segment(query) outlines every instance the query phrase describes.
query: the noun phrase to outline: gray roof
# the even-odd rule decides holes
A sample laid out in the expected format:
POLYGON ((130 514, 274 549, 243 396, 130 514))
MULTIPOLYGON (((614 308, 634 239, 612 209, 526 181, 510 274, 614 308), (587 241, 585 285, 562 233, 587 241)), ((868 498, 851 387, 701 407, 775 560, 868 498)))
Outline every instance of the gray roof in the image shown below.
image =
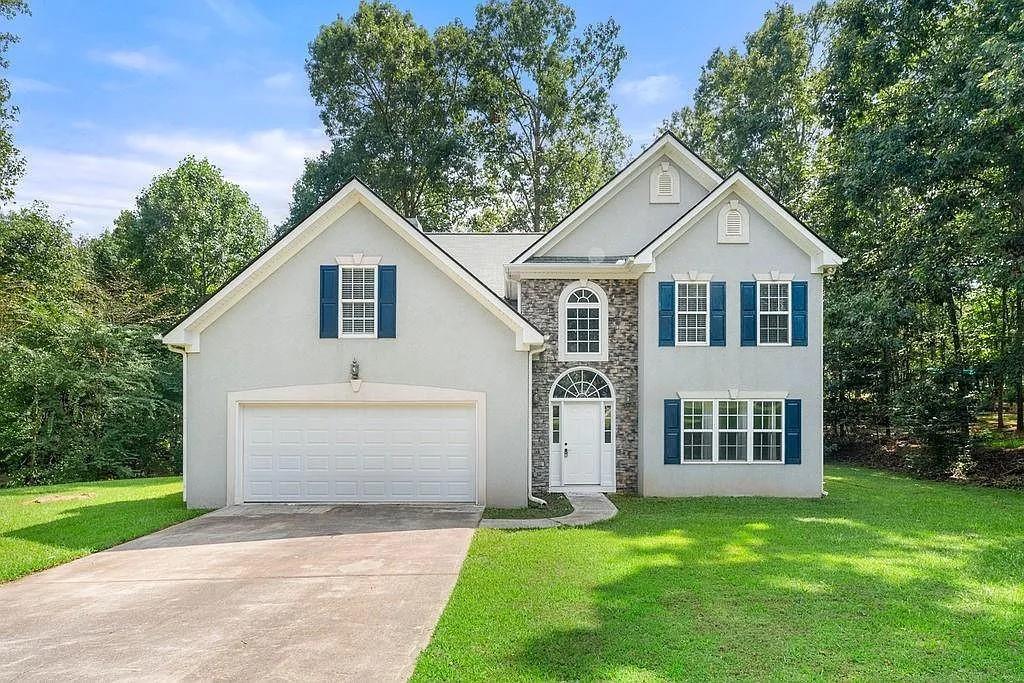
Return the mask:
POLYGON ((491 289, 501 295, 505 294, 505 282, 504 267, 540 237, 541 233, 427 233, 428 237, 459 262, 491 289))
POLYGON ((535 256, 527 258, 527 263, 573 263, 586 264, 590 263, 609 264, 617 263, 631 257, 624 255, 616 256, 535 256))

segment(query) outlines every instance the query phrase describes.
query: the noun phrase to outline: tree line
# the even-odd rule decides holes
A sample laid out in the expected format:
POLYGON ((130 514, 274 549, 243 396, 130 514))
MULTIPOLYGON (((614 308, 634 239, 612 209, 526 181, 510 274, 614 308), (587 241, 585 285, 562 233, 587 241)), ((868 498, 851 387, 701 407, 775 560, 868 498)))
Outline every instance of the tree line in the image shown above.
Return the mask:
MULTIPOLYGON (((284 224, 272 227, 246 194, 206 160, 190 157, 152 182, 101 236, 73 241, 68 223, 39 203, 0 214, 0 483, 44 482, 179 471, 181 362, 153 340, 347 181, 357 175, 399 210, 432 230, 543 231, 613 175, 629 147, 610 97, 625 54, 614 19, 578 27, 573 10, 557 0, 487 0, 478 6, 471 26, 456 20, 431 32, 389 2, 362 2, 354 13, 322 27, 309 46, 306 74, 331 148, 306 162, 284 224)), ((738 47, 715 50, 702 69, 692 101, 662 122, 723 174, 742 167, 849 259, 827 285, 825 358, 827 443, 833 447, 882 442, 911 442, 899 457, 924 474, 947 474, 970 456, 971 431, 982 411, 994 410, 1021 429, 1024 333, 1024 16, 1014 0, 837 0, 800 12, 780 3, 738 47)), ((13 143, 9 84, 0 79, 0 202, 9 201, 25 163, 13 143)), ((0 19, 28 10, 21 0, 0 0, 0 19)), ((5 48, 17 37, 1 33, 0 69, 5 48)))

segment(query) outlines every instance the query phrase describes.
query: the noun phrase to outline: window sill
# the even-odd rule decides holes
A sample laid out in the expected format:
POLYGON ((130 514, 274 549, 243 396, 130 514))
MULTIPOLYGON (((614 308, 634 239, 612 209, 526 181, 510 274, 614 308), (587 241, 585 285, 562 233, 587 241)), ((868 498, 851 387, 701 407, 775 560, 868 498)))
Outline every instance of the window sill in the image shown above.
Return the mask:
POLYGON ((342 339, 374 339, 378 338, 376 334, 342 334, 337 338, 342 339))
POLYGON ((604 353, 599 353, 595 354, 591 353, 569 353, 560 351, 558 357, 559 362, 608 362, 608 354, 604 353))
POLYGON ((781 465, 785 464, 784 460, 774 461, 698 461, 689 460, 678 463, 674 463, 672 464, 687 465, 766 465, 781 465))

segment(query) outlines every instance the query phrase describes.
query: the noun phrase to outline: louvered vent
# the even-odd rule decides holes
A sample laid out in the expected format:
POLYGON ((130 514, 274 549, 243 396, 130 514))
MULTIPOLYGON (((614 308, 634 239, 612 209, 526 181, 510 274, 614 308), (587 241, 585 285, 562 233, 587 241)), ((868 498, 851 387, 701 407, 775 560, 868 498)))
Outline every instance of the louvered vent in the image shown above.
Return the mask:
POLYGON ((733 208, 728 211, 726 218, 726 229, 725 234, 730 237, 742 235, 742 217, 741 212, 737 209, 733 208))
POLYGON ((659 174, 658 181, 658 196, 671 196, 673 192, 672 178, 669 172, 663 171, 659 174))

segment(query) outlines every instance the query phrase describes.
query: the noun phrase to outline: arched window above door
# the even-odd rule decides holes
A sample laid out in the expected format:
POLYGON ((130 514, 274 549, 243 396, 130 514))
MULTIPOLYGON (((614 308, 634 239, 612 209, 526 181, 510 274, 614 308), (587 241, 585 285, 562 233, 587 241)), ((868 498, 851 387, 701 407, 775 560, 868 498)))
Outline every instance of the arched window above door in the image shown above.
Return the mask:
POLYGON ((559 360, 568 361, 605 361, 608 357, 608 301, 604 290, 594 282, 582 280, 568 284, 563 290, 559 299, 559 341, 558 346, 559 360))
POLYGON ((611 386, 602 375, 592 370, 584 368, 577 368, 566 372, 557 380, 552 391, 552 398, 561 400, 582 399, 608 399, 612 398, 611 386))

